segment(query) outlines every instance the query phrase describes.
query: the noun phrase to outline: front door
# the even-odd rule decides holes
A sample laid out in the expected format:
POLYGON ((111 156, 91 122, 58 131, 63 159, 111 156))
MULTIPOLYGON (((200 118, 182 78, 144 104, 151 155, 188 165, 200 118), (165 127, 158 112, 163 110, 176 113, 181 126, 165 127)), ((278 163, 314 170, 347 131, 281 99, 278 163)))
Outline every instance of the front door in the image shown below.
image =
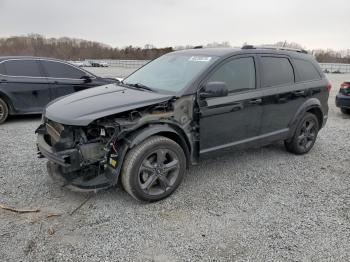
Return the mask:
POLYGON ((209 77, 205 82, 225 82, 229 90, 229 96, 214 98, 209 98, 200 101, 200 154, 208 153, 212 151, 237 145, 254 140, 258 136, 260 129, 262 113, 262 92, 258 87, 258 81, 255 56, 245 56, 241 57, 236 57, 223 62, 209 77))
POLYGON ((4 71, 5 75, 3 75, 1 80, 2 84, 2 88, 6 91, 9 96, 16 111, 23 113, 41 113, 43 109, 50 100, 51 99, 50 88, 47 80, 42 73, 37 60, 33 59, 11 59, 3 62, 4 71))

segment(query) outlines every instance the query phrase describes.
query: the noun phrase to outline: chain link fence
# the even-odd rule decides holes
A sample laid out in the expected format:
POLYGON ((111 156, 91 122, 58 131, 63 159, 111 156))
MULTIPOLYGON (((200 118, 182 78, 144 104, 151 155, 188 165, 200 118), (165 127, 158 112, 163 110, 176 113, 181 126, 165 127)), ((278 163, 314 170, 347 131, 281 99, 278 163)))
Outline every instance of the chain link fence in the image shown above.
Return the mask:
POLYGON ((91 64, 95 62, 96 63, 106 63, 109 65, 107 66, 115 67, 128 68, 132 68, 136 69, 139 68, 149 62, 151 60, 118 60, 108 59, 104 60, 92 59, 86 59, 86 61, 87 61, 91 64))
MULTIPOLYGON (((118 60, 108 59, 104 60, 90 59, 86 59, 90 64, 94 62, 101 63, 105 63, 109 65, 107 66, 114 67, 135 69, 137 69, 149 62, 151 60, 118 60)), ((350 64, 332 63, 319 63, 323 71, 327 73, 350 73, 350 64)))
POLYGON ((334 63, 319 63, 319 64, 324 72, 329 73, 350 73, 350 64, 334 63))

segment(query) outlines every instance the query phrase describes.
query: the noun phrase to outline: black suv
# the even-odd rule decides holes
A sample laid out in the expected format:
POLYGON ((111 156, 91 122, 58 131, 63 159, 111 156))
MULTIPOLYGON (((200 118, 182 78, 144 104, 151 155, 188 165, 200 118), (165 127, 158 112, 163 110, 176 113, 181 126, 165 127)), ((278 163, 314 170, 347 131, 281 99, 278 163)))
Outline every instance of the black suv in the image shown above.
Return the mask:
POLYGON ((78 91, 97 86, 117 82, 117 80, 97 77, 93 74, 64 61, 55 59, 32 57, 0 57, 0 124, 6 120, 9 114, 13 115, 20 114, 33 114, 42 113, 43 108, 51 101, 61 96, 67 95, 78 91))
POLYGON ((314 58, 301 50, 292 51, 248 46, 241 49, 196 49, 173 52, 165 55, 149 63, 119 83, 98 87, 77 93, 57 100, 46 108, 42 123, 36 131, 39 156, 48 158, 48 173, 53 177, 59 179, 68 187, 81 190, 94 190, 115 185, 119 177, 125 190, 137 200, 154 201, 167 197, 178 187, 188 166, 197 163, 201 156, 229 148, 260 146, 282 139, 288 151, 298 154, 307 153, 314 145, 318 132, 326 124, 328 109, 327 101, 329 95, 330 85, 314 58))

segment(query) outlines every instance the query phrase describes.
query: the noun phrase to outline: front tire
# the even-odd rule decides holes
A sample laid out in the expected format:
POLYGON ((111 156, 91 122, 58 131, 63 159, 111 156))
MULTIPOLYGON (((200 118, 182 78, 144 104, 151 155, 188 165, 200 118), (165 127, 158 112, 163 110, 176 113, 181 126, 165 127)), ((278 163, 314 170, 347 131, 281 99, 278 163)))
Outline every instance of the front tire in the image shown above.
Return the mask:
POLYGON ((157 201, 165 198, 174 192, 180 184, 183 178, 186 168, 186 158, 183 149, 174 141, 162 136, 152 136, 137 146, 131 149, 127 154, 123 165, 121 178, 124 189, 133 197, 138 200, 150 202, 157 201))
POLYGON ((7 118, 9 113, 8 106, 4 100, 0 98, 0 124, 4 123, 7 118))
POLYGON ((295 154, 304 154, 310 151, 314 144, 316 140, 319 129, 319 125, 317 117, 313 114, 307 112, 298 125, 294 134, 291 140, 286 140, 285 143, 286 150, 295 154))
POLYGON ((341 112, 344 114, 350 115, 350 109, 346 108, 341 108, 341 112))

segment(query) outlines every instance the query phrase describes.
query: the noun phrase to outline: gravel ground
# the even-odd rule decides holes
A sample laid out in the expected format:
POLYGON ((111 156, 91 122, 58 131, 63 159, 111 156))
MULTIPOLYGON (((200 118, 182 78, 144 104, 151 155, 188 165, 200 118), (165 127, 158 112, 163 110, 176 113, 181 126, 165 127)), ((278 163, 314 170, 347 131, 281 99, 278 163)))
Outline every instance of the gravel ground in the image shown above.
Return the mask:
MULTIPOLYGON (((281 143, 262 148, 229 153, 215 159, 207 159, 188 171, 182 184, 176 192, 166 200, 152 204, 143 204, 135 201, 119 187, 93 194, 73 193, 54 184, 46 175, 45 160, 36 158, 34 129, 39 125, 40 117, 15 117, 0 127, 0 203, 19 208, 41 208, 39 213, 21 214, 0 210, 0 261, 7 261, 350 261, 350 158, 349 149, 350 117, 341 114, 334 104, 334 97, 342 81, 350 75, 328 75, 333 87, 329 102, 330 108, 328 124, 320 133, 314 149, 306 156, 298 156, 287 153, 281 143), (48 217, 52 213, 60 216, 48 217)), ((109 67, 104 74, 119 76, 109 67)))

